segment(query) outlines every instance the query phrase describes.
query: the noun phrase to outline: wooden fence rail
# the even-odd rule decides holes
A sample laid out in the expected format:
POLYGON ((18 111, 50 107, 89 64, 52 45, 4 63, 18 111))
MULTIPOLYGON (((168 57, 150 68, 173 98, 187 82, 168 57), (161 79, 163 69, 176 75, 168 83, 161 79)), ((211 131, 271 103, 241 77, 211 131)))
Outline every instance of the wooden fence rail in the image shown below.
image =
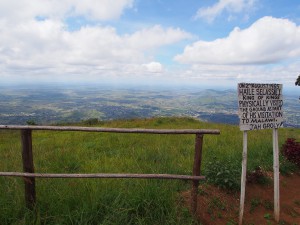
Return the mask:
POLYGON ((155 179, 171 179, 190 180, 192 181, 191 200, 191 209, 193 214, 195 214, 197 210, 197 196, 199 181, 205 179, 205 176, 200 176, 201 168, 202 154, 203 138, 204 134, 211 134, 215 135, 220 134, 220 130, 198 129, 150 129, 128 128, 113 128, 91 127, 65 126, 32 126, 10 125, 0 125, 0 130, 21 130, 22 152, 23 172, 0 172, 0 176, 7 177, 23 177, 25 186, 25 198, 26 206, 31 209, 34 208, 36 201, 35 182, 35 178, 122 178, 155 179), (34 173, 34 165, 32 147, 32 130, 71 131, 94 132, 130 133, 161 134, 196 134, 195 143, 194 162, 192 174, 191 176, 187 175, 167 174, 110 174, 106 173, 86 174, 60 174, 38 173, 34 173))

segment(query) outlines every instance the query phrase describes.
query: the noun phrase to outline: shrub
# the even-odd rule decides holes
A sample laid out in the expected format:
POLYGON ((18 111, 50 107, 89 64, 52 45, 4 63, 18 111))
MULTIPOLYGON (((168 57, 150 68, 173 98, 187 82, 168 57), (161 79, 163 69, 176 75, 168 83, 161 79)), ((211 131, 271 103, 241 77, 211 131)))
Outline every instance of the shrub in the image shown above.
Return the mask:
POLYGON ((210 162, 209 161, 208 165, 206 169, 206 177, 208 182, 218 186, 218 187, 229 190, 238 190, 240 187, 240 170, 233 164, 229 161, 225 163, 217 160, 216 161, 210 162))
POLYGON ((247 171, 247 183, 251 183, 255 184, 257 183, 263 185, 265 185, 271 183, 271 179, 267 176, 266 172, 264 172, 260 166, 259 166, 254 169, 256 170, 251 171, 247 171))
POLYGON ((294 163, 300 168, 300 143, 298 142, 293 138, 287 138, 286 142, 282 145, 282 150, 281 148, 282 153, 287 159, 288 160, 294 163))
POLYGON ((99 123, 99 122, 98 118, 91 118, 83 121, 84 125, 95 125, 99 123))
POLYGON ((28 125, 37 125, 37 123, 33 120, 27 120, 26 123, 28 125))

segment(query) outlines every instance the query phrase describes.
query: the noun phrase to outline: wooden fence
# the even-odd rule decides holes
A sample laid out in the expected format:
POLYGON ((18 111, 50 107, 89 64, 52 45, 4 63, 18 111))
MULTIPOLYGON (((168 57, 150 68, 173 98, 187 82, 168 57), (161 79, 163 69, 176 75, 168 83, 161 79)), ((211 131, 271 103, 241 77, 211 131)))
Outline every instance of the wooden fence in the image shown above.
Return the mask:
POLYGON ((193 214, 195 214, 197 210, 197 196, 199 181, 205 179, 205 177, 200 175, 202 155, 203 138, 204 134, 220 134, 220 130, 194 129, 152 129, 106 128, 95 127, 57 126, 30 126, 8 125, 0 125, 0 129, 9 130, 21 130, 22 152, 23 172, 0 172, 0 176, 19 177, 23 177, 25 186, 25 198, 26 206, 31 209, 34 208, 36 201, 35 182, 35 178, 133 178, 156 179, 173 179, 190 180, 192 181, 191 200, 191 209, 193 214), (162 174, 110 174, 106 173, 88 174, 55 174, 35 173, 34 170, 33 154, 32 149, 32 130, 70 131, 95 132, 131 133, 162 134, 195 134, 195 144, 194 161, 192 175, 162 174))

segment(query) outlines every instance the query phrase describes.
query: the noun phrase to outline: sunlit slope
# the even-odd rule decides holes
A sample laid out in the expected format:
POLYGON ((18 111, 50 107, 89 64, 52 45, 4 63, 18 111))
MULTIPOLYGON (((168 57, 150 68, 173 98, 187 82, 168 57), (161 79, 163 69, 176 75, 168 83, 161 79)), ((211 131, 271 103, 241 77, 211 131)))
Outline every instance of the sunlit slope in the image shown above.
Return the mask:
MULTIPOLYGON (((21 178, 8 178, 0 177, 0 221, 4 221, 4 224, 24 224, 19 221, 29 221, 33 218, 47 224, 72 224, 94 224, 187 224, 192 223, 192 219, 180 202, 179 191, 190 189, 190 183, 182 181, 115 179, 36 179, 38 217, 27 211, 24 206, 23 182, 21 178)), ((124 134, 112 133, 33 131, 33 147, 35 171, 43 173, 151 173, 192 174, 195 135, 124 134)), ((242 150, 242 133, 237 126, 218 124, 206 123, 190 118, 153 118, 149 119, 117 120, 108 122, 100 122, 91 126, 130 128, 181 129, 217 129, 221 130, 221 135, 204 135, 202 174, 206 175, 209 163, 218 161, 238 170, 241 168, 242 150)), ((248 170, 252 170, 259 166, 266 170, 272 170, 272 130, 262 130, 248 132, 248 157, 248 170)), ((20 136, 20 131, 2 131, 0 133, 0 171, 22 171, 20 136)), ((300 129, 281 128, 279 132, 279 145, 280 147, 288 136, 299 140, 300 134, 300 129)), ((286 171, 290 166, 281 157, 281 168, 286 171)), ((71 125, 87 125, 83 123, 71 125)))

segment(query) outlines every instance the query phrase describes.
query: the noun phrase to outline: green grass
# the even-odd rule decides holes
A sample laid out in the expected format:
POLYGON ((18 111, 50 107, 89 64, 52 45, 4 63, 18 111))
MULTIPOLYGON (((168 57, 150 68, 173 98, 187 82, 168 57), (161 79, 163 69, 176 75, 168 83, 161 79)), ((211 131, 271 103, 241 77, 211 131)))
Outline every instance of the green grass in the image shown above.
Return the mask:
MULTIPOLYGON (((190 188, 190 183, 185 181, 121 179, 36 179, 37 199, 37 206, 33 213, 24 207, 23 179, 19 178, 0 177, 0 218, 1 224, 194 224, 195 222, 182 203, 180 192, 190 188)), ((167 173, 191 175, 193 160, 195 135, 124 134, 106 133, 33 131, 33 147, 35 171, 43 173, 167 173)), ((100 122, 99 126, 109 127, 138 128, 176 129, 185 128, 208 129, 221 129, 221 135, 204 135, 202 174, 208 174, 209 162, 216 160, 226 165, 230 162, 230 167, 241 171, 242 147, 242 133, 237 126, 206 123, 189 118, 155 118, 151 119, 137 119, 100 122)), ((253 170, 260 165, 264 170, 271 170, 273 165, 272 146, 272 130, 267 130, 248 133, 248 170, 253 170)), ((0 171, 22 171, 20 137, 20 131, 2 131, 0 133, 0 171)), ((289 129, 285 128, 279 130, 279 145, 281 146, 288 136, 299 140, 300 134, 299 129, 289 129)), ((281 165, 287 172, 294 167, 281 158, 281 165)), ((236 180, 240 179, 238 174, 236 180)))

